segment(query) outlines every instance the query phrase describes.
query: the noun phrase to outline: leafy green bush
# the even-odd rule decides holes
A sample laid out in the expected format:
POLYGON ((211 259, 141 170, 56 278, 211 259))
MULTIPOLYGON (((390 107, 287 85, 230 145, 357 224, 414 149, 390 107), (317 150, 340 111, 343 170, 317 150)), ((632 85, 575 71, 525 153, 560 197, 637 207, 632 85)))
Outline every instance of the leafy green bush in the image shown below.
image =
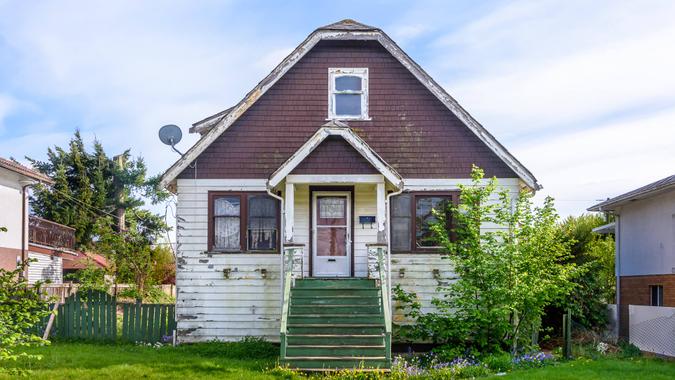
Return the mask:
POLYGON ((485 181, 483 171, 474 166, 471 185, 461 185, 460 205, 447 204, 453 220, 449 229, 444 212, 433 212, 437 221, 431 228, 453 267, 457 280, 438 289, 445 296, 433 300, 436 312, 422 314, 415 295, 398 288, 394 291, 395 299, 408 317, 416 320, 414 326, 406 332, 412 339, 429 339, 433 342, 474 349, 483 352, 497 352, 508 350, 513 354, 531 348, 533 334, 539 330, 544 309, 553 302, 565 297, 575 286, 569 279, 578 273, 576 265, 569 261, 570 243, 558 234, 557 223, 558 217, 551 198, 547 198, 541 207, 534 207, 530 193, 523 192, 514 200, 508 192, 500 189, 495 178, 485 181), (486 224, 504 226, 505 229, 487 231, 482 227, 486 224))
POLYGON ((507 353, 503 353, 499 354, 496 354, 484 356, 481 361, 492 371, 497 372, 505 372, 510 370, 514 368, 513 360, 512 356, 507 353))
POLYGON ((620 356, 624 358, 633 358, 642 356, 642 352, 641 351, 638 347, 631 343, 625 340, 621 340, 619 343, 620 352, 620 356))
POLYGON ((30 285, 27 280, 22 274, 29 263, 25 262, 16 269, 11 271, 0 268, 0 369, 4 361, 15 361, 21 358, 28 360, 36 360, 41 358, 37 355, 33 355, 18 351, 21 347, 49 344, 38 336, 35 327, 51 313, 47 302, 42 298, 39 288, 40 284, 30 285))

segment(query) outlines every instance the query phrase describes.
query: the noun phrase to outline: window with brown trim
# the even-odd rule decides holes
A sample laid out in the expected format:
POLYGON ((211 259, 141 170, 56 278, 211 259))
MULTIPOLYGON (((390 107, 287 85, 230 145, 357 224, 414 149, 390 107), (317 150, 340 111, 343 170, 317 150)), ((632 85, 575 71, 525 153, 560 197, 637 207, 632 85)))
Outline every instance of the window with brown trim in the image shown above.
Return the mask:
POLYGON ((278 252, 279 240, 279 202, 265 193, 259 193, 209 192, 209 251, 230 252, 278 252))
POLYGON ((441 249, 431 229, 432 224, 439 222, 435 212, 443 212, 447 229, 451 226, 451 216, 448 206, 451 202, 456 204, 458 199, 458 192, 425 192, 423 193, 407 193, 392 197, 390 214, 391 224, 390 232, 392 252, 433 252, 441 249))

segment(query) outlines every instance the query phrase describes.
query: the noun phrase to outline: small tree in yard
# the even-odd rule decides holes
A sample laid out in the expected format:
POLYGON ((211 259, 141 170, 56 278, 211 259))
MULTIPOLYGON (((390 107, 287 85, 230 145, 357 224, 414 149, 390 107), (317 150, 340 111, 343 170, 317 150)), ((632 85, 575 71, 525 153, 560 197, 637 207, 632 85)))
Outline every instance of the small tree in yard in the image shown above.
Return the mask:
MULTIPOLYGON (((29 285, 26 279, 21 275, 26 267, 27 263, 23 263, 17 269, 10 271, 0 268, 0 367, 3 367, 2 362, 10 360, 16 360, 21 357, 32 359, 39 359, 38 355, 30 355, 23 352, 17 352, 17 348, 49 343, 29 331, 32 328, 50 313, 47 303, 40 297, 39 286, 29 285)), ((0 232, 6 232, 5 227, 0 227, 0 232)))
POLYGON ((113 258, 114 272, 118 274, 118 280, 133 283, 135 287, 132 296, 141 299, 149 295, 149 290, 155 282, 154 273, 159 259, 164 257, 164 249, 153 244, 161 233, 167 228, 162 220, 152 213, 142 210, 127 215, 128 229, 122 233, 118 233, 114 228, 109 218, 101 218, 95 228, 96 234, 96 249, 107 256, 113 258))
MULTIPOLYGON (((458 279, 439 289, 444 296, 433 301, 438 311, 421 315, 419 303, 411 303, 410 315, 417 318, 417 324, 407 333, 416 338, 430 338, 439 343, 447 343, 457 347, 475 349, 483 352, 505 350, 515 353, 531 344, 533 332, 538 331, 542 315, 546 306, 571 290, 573 286, 569 279, 576 270, 574 264, 564 263, 570 252, 569 244, 557 234, 556 223, 558 219, 551 198, 547 198, 541 207, 534 207, 529 193, 523 192, 514 200, 506 190, 499 190, 496 178, 482 183, 484 172, 475 166, 472 171, 472 185, 461 186, 460 205, 448 205, 453 219, 449 230, 442 211, 435 213, 437 221, 432 228, 452 265, 458 279), (488 225, 504 227, 502 229, 483 229, 488 225)), ((397 288, 397 300, 411 301, 411 295, 397 288)))

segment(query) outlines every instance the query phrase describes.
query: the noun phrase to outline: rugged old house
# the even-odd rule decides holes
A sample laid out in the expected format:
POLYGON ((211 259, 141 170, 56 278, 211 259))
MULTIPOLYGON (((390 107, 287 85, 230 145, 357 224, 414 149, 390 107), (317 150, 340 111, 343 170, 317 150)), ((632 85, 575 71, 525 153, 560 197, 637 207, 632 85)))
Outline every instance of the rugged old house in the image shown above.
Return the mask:
MULTIPOLYGON (((521 164, 381 30, 349 20, 318 28, 234 107, 195 123, 192 130, 203 137, 163 175, 163 184, 177 194, 178 288, 177 307, 179 341, 237 340, 250 334, 282 343, 282 359, 301 368, 350 367, 364 360, 367 366, 387 366, 390 355, 391 312, 390 287, 397 284, 417 292, 427 311, 439 283, 453 276, 450 266, 440 258, 427 224, 434 219, 431 211, 457 199, 458 184, 468 183, 472 164, 478 165, 516 195, 521 189, 537 190, 539 186, 533 175, 521 164)), ((404 318, 394 314, 394 322, 404 318)))

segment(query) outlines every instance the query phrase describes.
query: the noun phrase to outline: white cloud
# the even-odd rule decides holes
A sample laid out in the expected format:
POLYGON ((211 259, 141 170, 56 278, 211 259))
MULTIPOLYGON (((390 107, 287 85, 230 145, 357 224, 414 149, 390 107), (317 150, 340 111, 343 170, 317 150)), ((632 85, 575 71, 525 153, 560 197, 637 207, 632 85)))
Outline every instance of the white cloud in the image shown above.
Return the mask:
MULTIPOLYGON (((45 3, 9 3, 0 7, 0 14, 12 14, 12 18, 0 18, 0 34, 18 60, 11 84, 23 92, 76 106, 82 124, 59 127, 73 131, 77 126, 86 131, 94 131, 110 150, 119 150, 131 147, 134 153, 144 155, 152 172, 162 171, 177 157, 158 141, 155 133, 162 124, 175 123, 187 129, 191 123, 233 105, 271 69, 269 62, 275 56, 267 51, 279 54, 277 40, 283 38, 283 33, 259 41, 254 35, 255 31, 224 26, 223 19, 213 15, 216 4, 208 3, 196 8, 191 2, 154 3, 124 2, 49 2, 45 3), (249 38, 256 39, 256 44, 247 43, 249 38), (262 59, 249 64, 255 56, 262 59)), ((22 157, 25 150, 34 155, 43 155, 47 145, 20 144, 21 136, 5 142, 11 153, 22 157)), ((186 149, 197 137, 187 135, 181 146, 186 149)), ((227 12, 227 4, 218 3, 218 12, 227 12)))
POLYGON ((675 107, 648 117, 605 124, 586 130, 562 134, 553 138, 534 139, 520 142, 513 147, 512 152, 537 175, 544 188, 538 196, 550 195, 558 200, 557 205, 562 215, 577 214, 601 199, 612 197, 675 173, 675 155, 672 150, 675 139, 675 107))

